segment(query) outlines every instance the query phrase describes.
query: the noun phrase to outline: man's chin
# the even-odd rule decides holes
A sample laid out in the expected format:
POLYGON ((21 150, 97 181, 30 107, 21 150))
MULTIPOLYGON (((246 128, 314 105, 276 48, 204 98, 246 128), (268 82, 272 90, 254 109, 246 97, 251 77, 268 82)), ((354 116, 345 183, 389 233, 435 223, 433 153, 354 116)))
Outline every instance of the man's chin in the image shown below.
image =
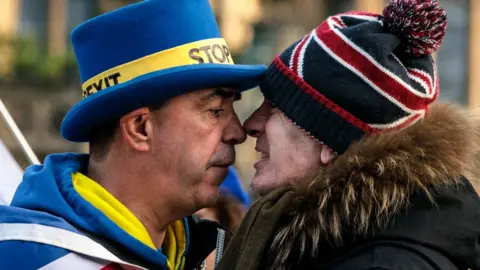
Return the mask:
POLYGON ((196 199, 197 208, 201 209, 202 208, 206 208, 214 206, 218 199, 219 199, 220 195, 219 187, 210 187, 212 188, 202 190, 197 192, 196 197, 195 195, 196 199))
POLYGON ((227 176, 229 171, 227 166, 213 166, 208 168, 205 174, 205 178, 209 179, 206 181, 213 183, 218 183, 218 185, 221 185, 227 176))

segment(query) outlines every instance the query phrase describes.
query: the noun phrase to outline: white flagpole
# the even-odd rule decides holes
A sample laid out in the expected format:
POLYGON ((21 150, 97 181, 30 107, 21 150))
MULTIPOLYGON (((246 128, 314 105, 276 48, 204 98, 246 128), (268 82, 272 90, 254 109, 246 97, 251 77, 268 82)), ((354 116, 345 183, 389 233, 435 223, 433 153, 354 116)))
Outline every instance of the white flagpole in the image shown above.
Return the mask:
POLYGON ((27 157, 31 165, 32 164, 40 164, 40 162, 28 143, 11 116, 9 112, 5 106, 2 100, 0 98, 0 112, 2 115, 5 121, 12 132, 14 136, 22 148, 23 151, 27 157))

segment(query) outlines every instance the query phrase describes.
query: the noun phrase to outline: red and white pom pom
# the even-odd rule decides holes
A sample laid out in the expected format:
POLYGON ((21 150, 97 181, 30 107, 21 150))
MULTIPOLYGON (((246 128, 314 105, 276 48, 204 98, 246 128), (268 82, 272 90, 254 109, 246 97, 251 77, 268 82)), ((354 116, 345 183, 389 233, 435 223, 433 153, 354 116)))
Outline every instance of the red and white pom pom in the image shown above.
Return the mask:
POLYGON ((445 10, 440 7, 437 0, 392 0, 390 4, 383 10, 383 19, 384 27, 390 32, 396 35, 401 39, 402 45, 406 53, 415 56, 420 56, 430 54, 437 50, 441 44, 446 32, 447 22, 447 18, 445 10))

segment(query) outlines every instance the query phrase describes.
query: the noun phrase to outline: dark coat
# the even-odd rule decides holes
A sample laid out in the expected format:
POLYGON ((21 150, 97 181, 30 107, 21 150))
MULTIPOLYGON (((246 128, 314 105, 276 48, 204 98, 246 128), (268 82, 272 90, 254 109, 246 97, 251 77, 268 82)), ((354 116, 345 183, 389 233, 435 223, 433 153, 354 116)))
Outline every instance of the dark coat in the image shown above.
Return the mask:
POLYGON ((454 106, 436 104, 424 119, 404 130, 372 136, 353 144, 346 152, 313 176, 298 181, 298 185, 277 190, 258 200, 252 207, 231 241, 217 269, 259 270, 270 269, 327 269, 331 270, 368 269, 443 269, 480 269, 480 200, 471 183, 478 178, 479 130, 476 119, 454 106))

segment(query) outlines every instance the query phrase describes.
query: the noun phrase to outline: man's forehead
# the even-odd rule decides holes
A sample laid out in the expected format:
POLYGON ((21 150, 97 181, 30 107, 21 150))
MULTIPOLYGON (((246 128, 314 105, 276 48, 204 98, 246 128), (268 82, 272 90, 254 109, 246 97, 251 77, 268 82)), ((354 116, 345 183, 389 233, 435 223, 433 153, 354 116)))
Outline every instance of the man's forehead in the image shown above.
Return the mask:
POLYGON ((212 88, 193 91, 189 92, 185 94, 174 97, 167 102, 171 106, 183 106, 187 103, 193 102, 199 106, 205 106, 210 103, 214 101, 219 100, 225 101, 229 100, 233 101, 241 99, 241 93, 238 89, 230 87, 218 87, 216 88, 212 88))
POLYGON ((202 101, 206 101, 217 98, 240 100, 241 98, 241 94, 239 90, 235 88, 229 87, 216 87, 218 88, 213 88, 209 89, 201 90, 198 92, 198 96, 202 101))

